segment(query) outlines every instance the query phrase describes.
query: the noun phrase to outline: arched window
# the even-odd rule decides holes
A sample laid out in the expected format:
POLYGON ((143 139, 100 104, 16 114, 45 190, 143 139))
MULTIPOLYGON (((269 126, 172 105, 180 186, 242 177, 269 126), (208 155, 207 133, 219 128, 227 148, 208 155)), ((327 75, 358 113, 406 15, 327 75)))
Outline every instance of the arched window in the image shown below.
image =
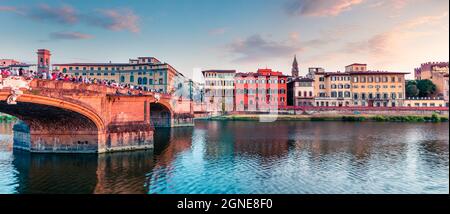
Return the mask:
POLYGON ((66 73, 67 72, 67 68, 64 68, 63 71, 63 73, 66 73))
POLYGON ((304 92, 304 97, 307 97, 307 91, 304 92))
POLYGON ((138 79, 138 84, 141 85, 142 83, 142 78, 140 76, 138 79))
POLYGON ((148 82, 147 77, 144 77, 143 80, 143 84, 146 85, 147 85, 148 82))
POLYGON ((300 97, 302 96, 302 92, 300 90, 298 93, 299 98, 300 97))
POLYGON ((309 97, 312 97, 313 95, 312 91, 309 92, 309 97))
POLYGON ((134 76, 132 74, 130 77, 130 82, 134 82, 134 76))
POLYGON ((125 82, 125 76, 121 76, 120 79, 121 84, 122 83, 125 82))

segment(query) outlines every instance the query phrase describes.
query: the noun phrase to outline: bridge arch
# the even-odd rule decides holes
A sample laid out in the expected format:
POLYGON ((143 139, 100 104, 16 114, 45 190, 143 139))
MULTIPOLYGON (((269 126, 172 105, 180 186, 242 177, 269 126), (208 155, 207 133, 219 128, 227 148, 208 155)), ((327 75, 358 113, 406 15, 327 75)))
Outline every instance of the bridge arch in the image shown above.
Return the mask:
POLYGON ((62 152, 90 152, 94 153, 98 151, 99 144, 102 134, 105 130, 105 126, 103 120, 93 111, 81 105, 62 100, 29 94, 24 94, 18 98, 16 105, 8 105, 4 100, 2 94, 0 94, 0 112, 15 116, 24 122, 28 127, 24 128, 25 124, 18 124, 14 134, 15 136, 14 147, 32 151, 49 152, 55 151, 62 152))
POLYGON ((171 109, 170 105, 163 102, 153 102, 155 103, 150 103, 150 119, 153 127, 160 128, 167 128, 172 126, 173 113, 171 109))

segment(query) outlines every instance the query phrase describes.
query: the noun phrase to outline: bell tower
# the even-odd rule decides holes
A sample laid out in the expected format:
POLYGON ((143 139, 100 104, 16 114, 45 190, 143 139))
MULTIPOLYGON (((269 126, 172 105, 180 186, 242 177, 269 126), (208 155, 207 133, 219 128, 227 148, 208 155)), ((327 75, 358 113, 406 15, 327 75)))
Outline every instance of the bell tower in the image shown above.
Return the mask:
POLYGON ((48 74, 47 75, 48 77, 50 70, 50 60, 51 54, 49 50, 45 49, 39 49, 37 52, 38 58, 37 69, 39 74, 44 73, 48 74))
POLYGON ((298 77, 299 75, 299 70, 298 63, 295 55, 294 58, 294 59, 292 67, 292 76, 294 77, 298 77))

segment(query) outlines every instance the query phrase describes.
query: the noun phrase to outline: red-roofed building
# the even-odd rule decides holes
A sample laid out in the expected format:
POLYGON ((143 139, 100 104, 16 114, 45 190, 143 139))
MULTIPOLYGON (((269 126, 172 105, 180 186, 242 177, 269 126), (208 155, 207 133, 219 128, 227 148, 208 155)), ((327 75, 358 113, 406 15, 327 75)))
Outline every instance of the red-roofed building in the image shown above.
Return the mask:
POLYGON ((236 111, 261 111, 263 112, 283 108, 287 106, 287 77, 280 72, 274 71, 270 69, 260 69, 255 73, 238 73, 235 77, 235 105, 236 111))

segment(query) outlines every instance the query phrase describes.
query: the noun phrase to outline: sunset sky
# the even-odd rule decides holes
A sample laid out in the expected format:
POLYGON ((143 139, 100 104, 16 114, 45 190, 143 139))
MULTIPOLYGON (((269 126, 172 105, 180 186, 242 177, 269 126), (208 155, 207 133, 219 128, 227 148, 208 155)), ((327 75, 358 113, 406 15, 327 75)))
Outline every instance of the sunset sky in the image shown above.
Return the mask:
POLYGON ((81 0, 61 1, 0 0, 0 18, 2 24, 0 28, 0 58, 13 58, 21 61, 35 63, 35 53, 37 48, 47 48, 53 52, 52 63, 86 62, 125 62, 130 58, 141 56, 153 56, 172 65, 187 76, 191 76, 194 68, 209 69, 236 69, 243 72, 254 72, 258 68, 271 68, 289 74, 294 54, 298 57, 301 74, 305 74, 308 67, 323 67, 328 71, 344 70, 344 66, 355 62, 368 63, 369 69, 409 72, 425 61, 449 61, 449 0, 226 0, 140 0, 118 1, 87 1, 81 0))

